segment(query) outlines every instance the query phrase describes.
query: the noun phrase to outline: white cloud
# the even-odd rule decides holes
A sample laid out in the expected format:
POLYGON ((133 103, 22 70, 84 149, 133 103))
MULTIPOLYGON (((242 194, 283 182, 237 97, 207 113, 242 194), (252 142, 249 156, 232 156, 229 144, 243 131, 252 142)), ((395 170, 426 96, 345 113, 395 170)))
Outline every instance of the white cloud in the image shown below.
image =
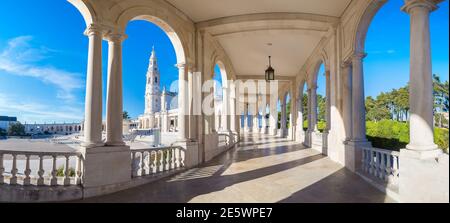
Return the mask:
POLYGON ((52 122, 54 121, 58 122, 69 121, 79 121, 83 119, 83 113, 82 106, 73 107, 69 106, 59 106, 41 103, 33 102, 27 102, 13 95, 0 94, 0 113, 4 113, 10 116, 17 116, 20 122, 52 122))
POLYGON ((70 72, 49 66, 42 66, 36 65, 33 63, 48 57, 50 53, 55 51, 45 47, 33 48, 30 43, 32 36, 19 36, 8 41, 8 46, 4 50, 0 52, 0 69, 10 74, 35 78, 52 85, 56 86, 58 90, 57 94, 57 98, 68 100, 72 100, 76 97, 73 94, 73 90, 84 88, 84 82, 80 77, 82 76, 78 73, 70 72))

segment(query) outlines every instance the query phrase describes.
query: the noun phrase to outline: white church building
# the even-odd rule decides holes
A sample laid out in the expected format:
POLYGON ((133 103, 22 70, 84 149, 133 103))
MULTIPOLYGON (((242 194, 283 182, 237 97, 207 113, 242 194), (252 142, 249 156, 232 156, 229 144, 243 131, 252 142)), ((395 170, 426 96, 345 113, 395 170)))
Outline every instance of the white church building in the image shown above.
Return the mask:
MULTIPOLYGON (((137 120, 138 125, 138 129, 142 130, 149 129, 159 129, 163 132, 178 132, 178 104, 177 93, 169 91, 164 87, 161 92, 161 80, 157 60, 156 53, 153 46, 153 49, 149 60, 149 64, 146 76, 145 105, 144 114, 140 115, 137 120)), ((222 93, 217 91, 222 89, 217 82, 214 84, 215 98, 214 104, 219 105, 215 109, 217 127, 217 131, 222 129, 221 121, 225 117, 222 117, 222 93)), ((135 123, 137 121, 133 121, 128 124, 135 123)), ((129 129, 134 129, 130 127, 129 129)))

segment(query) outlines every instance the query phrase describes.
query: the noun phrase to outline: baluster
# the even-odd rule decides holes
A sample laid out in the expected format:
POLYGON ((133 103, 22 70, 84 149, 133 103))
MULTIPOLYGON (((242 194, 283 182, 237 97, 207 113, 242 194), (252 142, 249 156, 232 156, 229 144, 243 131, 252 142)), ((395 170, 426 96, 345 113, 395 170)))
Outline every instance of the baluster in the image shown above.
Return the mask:
POLYGON ((156 163, 156 172, 158 172, 156 173, 161 172, 161 158, 162 154, 161 150, 157 150, 155 155, 156 163))
POLYGON ((384 180, 386 181, 384 182, 389 182, 390 177, 391 179, 392 169, 391 160, 392 156, 391 154, 387 154, 386 167, 385 166, 386 175, 384 180))
POLYGON ((37 181, 37 185, 39 186, 44 185, 44 172, 45 172, 43 168, 43 156, 41 155, 39 155, 39 169, 38 173, 39 177, 37 181))
POLYGON ((362 150, 362 157, 361 161, 362 169, 363 172, 366 172, 366 155, 367 157, 366 152, 367 151, 364 147, 362 150))
POLYGON ((138 174, 138 172, 136 162, 136 152, 134 151, 132 151, 132 159, 131 157, 132 163, 131 161, 132 169, 132 177, 136 177, 138 174))
POLYGON ((175 155, 176 151, 174 147, 172 147, 171 150, 171 161, 172 169, 176 169, 176 163, 175 165, 176 159, 175 155))
POLYGON ((171 148, 167 148, 169 149, 166 149, 166 154, 167 154, 166 156, 167 170, 171 170, 171 148))
POLYGON ((68 155, 65 156, 66 160, 65 169, 65 173, 64 184, 65 186, 70 185, 70 173, 69 162, 70 156, 68 155))
POLYGON ((4 171, 3 157, 3 153, 0 153, 0 184, 4 184, 4 175, 3 177, 4 171))
POLYGON ((143 151, 142 153, 141 151, 141 156, 140 160, 141 166, 141 176, 145 176, 146 175, 146 171, 145 167, 146 169, 144 154, 145 156, 145 151, 143 151))
POLYGON ((149 151, 148 156, 149 170, 149 174, 153 174, 155 170, 155 165, 154 160, 156 160, 152 157, 154 157, 154 153, 153 151, 149 151))
POLYGON ((179 148, 175 147, 174 150, 175 166, 176 169, 180 168, 180 153, 178 152, 179 150, 179 148))
POLYGON ((16 154, 12 154, 13 158, 13 162, 11 171, 12 177, 10 179, 10 184, 13 185, 17 184, 17 171, 18 173, 17 164, 17 159, 16 154))
POLYGON ((378 172, 378 153, 379 152, 375 151, 373 153, 373 168, 372 166, 373 171, 372 175, 375 176, 377 176, 378 172))
POLYGON ((379 177, 380 179, 384 179, 385 175, 385 154, 380 152, 380 160, 379 173, 379 177))
POLYGON ((162 154, 162 165, 163 163, 162 168, 162 170, 163 172, 167 170, 167 157, 168 153, 167 155, 167 150, 161 150, 162 154))
POLYGON ((182 148, 180 146, 179 151, 180 159, 179 157, 180 167, 184 167, 185 166, 183 154, 184 152, 182 148))
POLYGON ((50 183, 51 186, 56 186, 58 184, 57 179, 57 170, 56 163, 57 157, 58 156, 54 155, 53 154, 52 159, 53 162, 51 175, 52 175, 50 183))
POLYGON ((31 171, 30 166, 30 155, 26 155, 26 163, 25 172, 24 170, 25 177, 23 183, 23 185, 30 185, 31 181, 30 175, 31 171))
POLYGON ((150 158, 151 158, 152 164, 152 173, 157 173, 158 171, 157 164, 158 152, 156 151, 152 151, 152 154, 150 158))
POLYGON ((369 152, 369 159, 370 157, 369 166, 369 174, 372 174, 373 173, 374 159, 373 155, 374 153, 371 149, 369 152))
POLYGON ((398 164, 399 160, 398 159, 399 157, 397 156, 393 156, 393 177, 394 183, 397 183, 397 181, 399 177, 398 164))
POLYGON ((78 155, 80 156, 77 156, 77 168, 76 166, 77 170, 76 174, 77 176, 76 181, 76 185, 80 185, 81 183, 83 171, 82 173, 82 155, 78 155))

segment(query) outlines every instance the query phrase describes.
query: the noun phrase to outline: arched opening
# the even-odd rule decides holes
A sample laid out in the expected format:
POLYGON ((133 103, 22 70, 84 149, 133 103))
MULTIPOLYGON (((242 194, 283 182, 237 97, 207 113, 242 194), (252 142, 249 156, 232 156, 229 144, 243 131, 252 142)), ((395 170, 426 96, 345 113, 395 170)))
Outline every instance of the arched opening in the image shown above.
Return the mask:
MULTIPOLYGON (((410 88, 411 80, 410 31, 410 14, 397 10, 404 5, 402 1, 388 1, 384 4, 374 5, 368 8, 360 22, 356 35, 356 49, 360 52, 367 53, 363 60, 364 66, 365 128, 367 138, 374 147, 391 150, 398 150, 406 147, 410 140, 410 128, 411 106, 409 99, 411 93, 410 88)), ((434 142, 443 149, 448 146, 448 141, 441 144, 437 138, 448 138, 448 118, 438 119, 448 111, 448 100, 441 100, 437 89, 448 88, 448 66, 448 58, 444 67, 438 63, 444 57, 448 57, 448 26, 442 25, 440 17, 444 14, 448 19, 448 2, 440 4, 442 8, 430 14, 430 32, 431 40, 445 39, 445 41, 432 41, 432 72, 433 98, 430 104, 433 108, 434 120, 431 121, 431 134, 434 134, 434 142), (446 47, 441 44, 446 44, 446 47)), ((422 116, 420 122, 424 123, 422 116)), ((422 83, 427 82, 423 78, 422 83)))
MULTIPOLYGON (((178 83, 186 84, 185 81, 179 82, 180 72, 187 72, 185 54, 180 40, 176 32, 166 23, 158 18, 147 15, 131 16, 133 12, 127 12, 119 19, 119 23, 124 25, 127 38, 123 43, 123 107, 125 111, 131 115, 131 120, 124 120, 124 125, 131 125, 124 128, 123 135, 140 135, 139 139, 125 143, 135 146, 142 146, 139 144, 156 145, 169 145, 178 138, 178 123, 174 120, 179 114, 178 98, 179 90, 178 83), (130 126, 135 122, 141 123, 137 130, 130 126)), ((182 77, 188 76, 183 74, 182 77)))
POLYGON ((227 90, 226 86, 227 80, 227 76, 224 64, 219 60, 214 67, 213 74, 214 74, 212 78, 214 82, 214 98, 215 120, 215 127, 217 132, 221 132, 229 130, 229 125, 227 109, 227 101, 224 101, 224 97, 226 97, 227 92, 224 92, 227 90))

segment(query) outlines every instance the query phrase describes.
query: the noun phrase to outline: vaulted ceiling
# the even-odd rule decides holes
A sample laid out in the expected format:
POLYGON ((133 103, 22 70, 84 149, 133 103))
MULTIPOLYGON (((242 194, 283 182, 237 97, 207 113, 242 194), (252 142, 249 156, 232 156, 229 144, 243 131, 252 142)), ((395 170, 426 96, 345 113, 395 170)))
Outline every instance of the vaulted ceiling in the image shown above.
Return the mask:
POLYGON ((221 45, 229 57, 232 63, 237 75, 254 76, 262 77, 268 63, 268 56, 272 55, 272 64, 276 71, 278 76, 295 76, 333 23, 337 22, 344 11, 352 1, 349 0, 241 0, 165 0, 191 18, 198 26, 207 30, 221 45))

